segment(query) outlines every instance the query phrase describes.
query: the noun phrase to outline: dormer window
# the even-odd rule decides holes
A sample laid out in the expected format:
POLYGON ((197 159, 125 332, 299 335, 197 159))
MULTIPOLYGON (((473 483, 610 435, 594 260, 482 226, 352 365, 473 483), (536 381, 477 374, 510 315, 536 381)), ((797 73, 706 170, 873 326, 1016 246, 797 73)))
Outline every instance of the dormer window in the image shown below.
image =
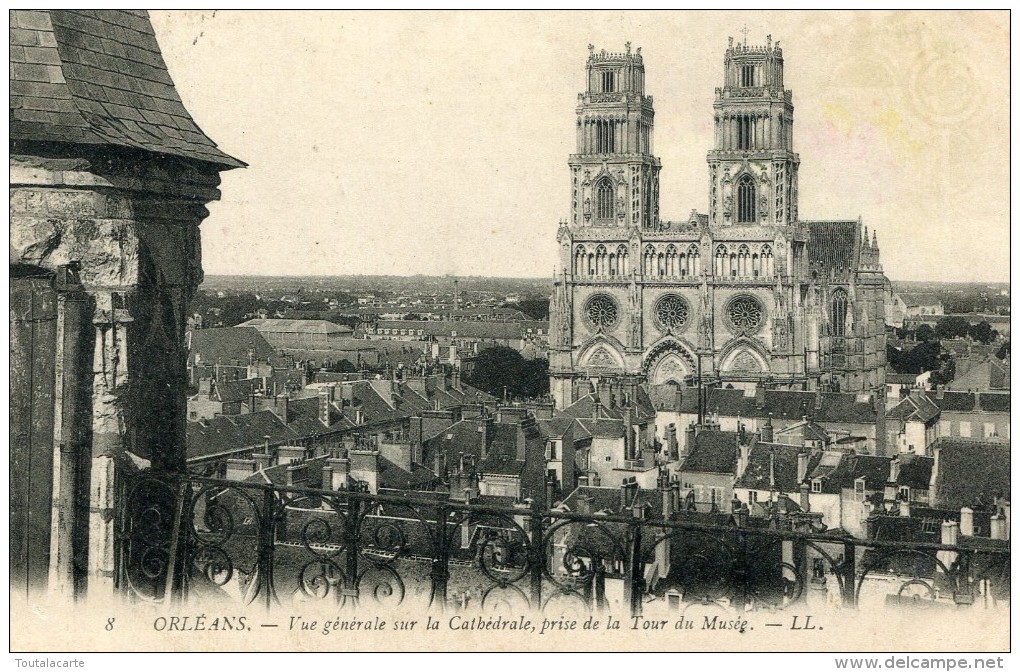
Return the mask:
POLYGON ((866 491, 865 488, 865 479, 862 477, 855 480, 854 485, 854 497, 855 501, 862 502, 865 500, 866 491))
POLYGON ((813 479, 811 486, 811 493, 822 493, 822 483, 821 479, 813 479))

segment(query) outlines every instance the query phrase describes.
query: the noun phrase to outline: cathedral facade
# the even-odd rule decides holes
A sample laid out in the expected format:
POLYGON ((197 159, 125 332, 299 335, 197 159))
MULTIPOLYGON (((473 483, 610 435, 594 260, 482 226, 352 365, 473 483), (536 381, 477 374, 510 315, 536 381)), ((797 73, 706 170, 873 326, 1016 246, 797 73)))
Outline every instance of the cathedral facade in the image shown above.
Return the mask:
POLYGON ((884 278, 876 237, 870 238, 860 220, 806 221, 797 213, 799 156, 794 151, 792 92, 783 88, 783 51, 769 39, 765 47, 731 43, 725 52, 723 85, 716 88, 713 109, 715 140, 708 154, 708 213, 692 212, 685 221, 667 221, 659 216, 660 162, 652 153, 653 98, 645 94, 645 73, 640 48, 619 53, 589 50, 586 91, 578 95, 576 153, 568 157, 572 190, 569 220, 561 221, 557 236, 561 258, 550 304, 550 378, 552 394, 562 409, 595 387, 619 391, 622 400, 639 384, 701 384, 871 392, 883 389, 885 371, 884 278))

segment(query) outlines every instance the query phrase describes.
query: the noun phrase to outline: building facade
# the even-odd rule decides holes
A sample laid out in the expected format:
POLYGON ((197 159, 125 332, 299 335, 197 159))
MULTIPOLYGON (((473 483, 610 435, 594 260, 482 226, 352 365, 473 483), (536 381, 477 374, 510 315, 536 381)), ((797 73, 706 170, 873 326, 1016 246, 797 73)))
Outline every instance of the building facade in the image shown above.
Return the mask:
POLYGON ((645 93, 645 72, 640 49, 618 53, 589 51, 586 92, 580 94, 577 110, 577 153, 569 157, 572 189, 570 217, 559 225, 560 270, 555 278, 550 313, 550 386, 560 408, 568 406, 598 380, 625 389, 643 382, 684 384, 693 379, 745 388, 763 383, 777 388, 871 391, 884 385, 885 354, 884 309, 886 280, 880 264, 877 241, 859 221, 802 221, 797 208, 799 157, 794 150, 792 92, 783 88, 783 51, 770 40, 763 48, 730 43, 724 57, 724 80, 714 101, 715 144, 708 154, 709 186, 707 214, 693 211, 687 221, 667 221, 659 216, 660 162, 652 153, 653 99, 645 93))

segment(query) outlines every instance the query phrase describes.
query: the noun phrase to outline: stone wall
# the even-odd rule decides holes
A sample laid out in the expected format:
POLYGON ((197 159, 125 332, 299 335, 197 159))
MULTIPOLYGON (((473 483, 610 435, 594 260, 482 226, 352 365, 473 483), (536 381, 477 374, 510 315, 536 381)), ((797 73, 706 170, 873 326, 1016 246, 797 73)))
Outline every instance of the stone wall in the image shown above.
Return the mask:
MULTIPOLYGON (((185 329, 188 303, 202 279, 199 224, 208 214, 205 204, 218 198, 219 168, 212 164, 128 150, 76 145, 12 143, 10 162, 10 268, 73 269, 86 303, 84 318, 77 323, 92 346, 73 355, 74 361, 56 361, 57 368, 92 378, 83 416, 89 438, 78 450, 90 453, 84 463, 90 464, 89 581, 111 582, 114 569, 112 507, 114 462, 166 471, 185 470, 186 377, 185 329)), ((54 483, 54 529, 75 500, 74 478, 68 477, 54 483)), ((78 553, 69 535, 55 534, 50 554, 54 559, 78 553)), ((70 569, 66 566, 50 576, 51 585, 70 582, 70 569)), ((12 397, 32 394, 31 390, 12 390, 12 397)), ((66 469, 82 462, 68 459, 66 469)), ((37 361, 49 353, 34 352, 37 361)), ((58 450, 55 468, 60 469, 58 450)))

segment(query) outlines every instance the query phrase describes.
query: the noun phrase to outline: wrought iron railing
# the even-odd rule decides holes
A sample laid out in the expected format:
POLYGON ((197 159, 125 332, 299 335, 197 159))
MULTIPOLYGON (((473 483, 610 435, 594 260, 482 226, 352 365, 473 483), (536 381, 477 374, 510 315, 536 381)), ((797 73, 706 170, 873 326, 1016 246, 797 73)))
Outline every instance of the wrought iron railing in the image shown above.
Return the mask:
POLYGON ((919 605, 998 604, 1009 599, 1009 550, 988 543, 980 547, 870 541, 824 533, 778 529, 767 520, 738 517, 740 525, 702 525, 682 516, 672 520, 540 510, 528 505, 501 507, 454 502, 445 495, 399 496, 352 491, 328 491, 187 476, 163 477, 147 475, 121 480, 118 587, 134 599, 166 603, 214 598, 273 607, 318 602, 341 608, 372 605, 440 609, 469 607, 549 610, 622 608, 635 615, 696 605, 774 610, 815 601, 849 608, 908 600, 919 605))

